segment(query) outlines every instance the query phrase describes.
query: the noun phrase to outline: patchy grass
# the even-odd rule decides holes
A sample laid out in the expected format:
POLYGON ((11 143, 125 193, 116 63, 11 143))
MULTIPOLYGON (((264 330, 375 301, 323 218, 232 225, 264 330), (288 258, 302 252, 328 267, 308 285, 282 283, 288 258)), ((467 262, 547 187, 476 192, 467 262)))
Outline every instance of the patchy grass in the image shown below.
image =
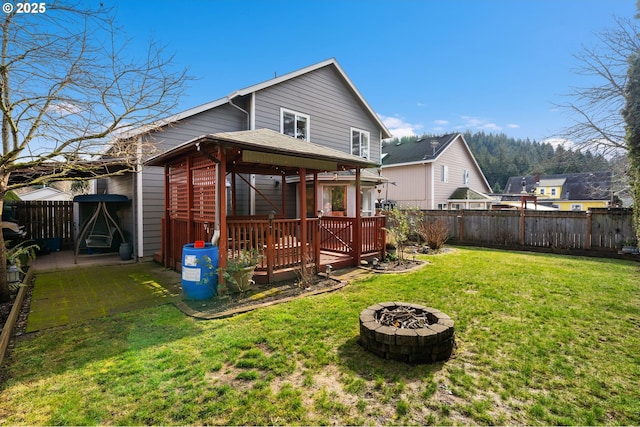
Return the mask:
POLYGON ((310 297, 222 320, 196 321, 169 305, 124 313, 82 324, 31 334, 17 341, 6 367, 0 397, 0 424, 63 425, 126 424, 307 425, 311 424, 398 425, 417 424, 640 425, 640 299, 638 263, 479 249, 459 248, 451 254, 424 257, 431 263, 413 273, 371 276, 334 293, 310 297), (359 312, 373 303, 390 300, 413 302, 439 308, 456 321, 456 356, 445 363, 415 366, 378 359, 357 346, 359 312))

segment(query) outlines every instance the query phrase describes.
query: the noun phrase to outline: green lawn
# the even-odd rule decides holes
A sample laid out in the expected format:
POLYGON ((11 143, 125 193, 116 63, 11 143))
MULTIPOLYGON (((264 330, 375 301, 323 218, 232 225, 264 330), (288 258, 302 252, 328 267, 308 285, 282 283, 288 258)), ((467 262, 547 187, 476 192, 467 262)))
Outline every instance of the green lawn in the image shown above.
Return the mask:
POLYGON ((640 263, 479 249, 457 248, 454 253, 423 257, 431 263, 413 273, 375 276, 353 283, 337 292, 310 297, 222 320, 200 321, 187 317, 170 304, 28 335, 18 340, 4 369, 0 400, 0 423, 37 425, 140 424, 294 425, 353 424, 376 425, 402 424, 640 425, 640 263), (380 301, 408 301, 439 308, 456 321, 456 356, 445 363, 415 366, 382 360, 362 350, 357 344, 359 311, 380 301))

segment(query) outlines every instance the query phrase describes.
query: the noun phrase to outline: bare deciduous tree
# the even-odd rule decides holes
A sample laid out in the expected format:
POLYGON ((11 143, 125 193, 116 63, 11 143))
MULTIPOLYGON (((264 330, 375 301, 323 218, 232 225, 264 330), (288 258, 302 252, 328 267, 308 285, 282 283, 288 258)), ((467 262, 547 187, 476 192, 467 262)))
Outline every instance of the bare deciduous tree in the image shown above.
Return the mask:
POLYGON ((624 120, 621 113, 625 105, 625 89, 627 82, 628 58, 640 48, 640 30, 634 20, 618 18, 616 27, 602 32, 598 35, 599 43, 596 47, 586 47, 576 56, 581 65, 576 74, 595 78, 595 82, 586 87, 575 87, 568 96, 572 101, 559 107, 569 111, 575 119, 574 124, 563 131, 559 136, 604 155, 619 154, 626 151, 624 120))
MULTIPOLYGON (((130 42, 115 24, 113 11, 102 7, 93 9, 84 2, 48 1, 36 13, 6 13, 1 21, 0 60, 0 110, 2 114, 2 155, 0 159, 0 209, 6 192, 21 187, 59 180, 107 176, 133 169, 149 147, 142 147, 130 139, 119 138, 129 130, 149 125, 170 114, 183 90, 186 79, 185 71, 172 66, 172 57, 165 55, 163 47, 151 42, 145 51, 128 51, 130 42)), ((6 280, 6 255, 4 238, 0 236, 0 302, 9 300, 9 291, 6 280)))

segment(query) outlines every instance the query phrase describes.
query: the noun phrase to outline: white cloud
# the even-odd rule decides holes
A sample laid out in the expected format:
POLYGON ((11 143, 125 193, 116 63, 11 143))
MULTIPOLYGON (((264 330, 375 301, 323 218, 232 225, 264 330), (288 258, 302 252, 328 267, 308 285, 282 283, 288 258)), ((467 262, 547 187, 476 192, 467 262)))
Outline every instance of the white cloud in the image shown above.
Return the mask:
POLYGON ((461 116, 461 118, 465 123, 461 126, 468 128, 478 130, 483 130, 498 131, 503 128, 494 123, 490 122, 485 119, 469 116, 461 116))
POLYGON ((573 150, 579 147, 577 145, 574 141, 564 138, 549 138, 544 140, 541 142, 551 144, 554 148, 554 149, 560 146, 561 146, 566 150, 573 150))
POLYGON ((391 117, 378 114, 379 117, 394 137, 400 138, 406 136, 410 136, 417 135, 417 131, 418 131, 424 127, 419 124, 415 124, 409 123, 405 121, 401 118, 396 116, 395 117, 391 117))
POLYGON ((439 126, 445 126, 449 124, 449 121, 445 120, 444 120, 438 119, 440 120, 434 120, 434 124, 438 125, 439 126))
POLYGON ((70 103, 64 102, 60 102, 62 103, 54 104, 48 106, 48 111, 56 114, 60 116, 63 116, 81 113, 81 109, 76 105, 70 103))
POLYGON ((507 124, 506 127, 510 129, 516 129, 520 128, 520 125, 516 124, 507 124))

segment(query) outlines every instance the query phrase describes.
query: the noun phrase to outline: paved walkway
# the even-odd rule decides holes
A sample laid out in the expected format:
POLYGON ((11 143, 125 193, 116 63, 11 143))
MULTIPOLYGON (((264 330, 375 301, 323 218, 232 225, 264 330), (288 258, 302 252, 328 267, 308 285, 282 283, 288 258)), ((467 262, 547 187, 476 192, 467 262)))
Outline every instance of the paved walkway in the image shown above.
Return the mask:
POLYGON ((26 331, 31 332, 85 321, 118 313, 174 302, 180 298, 180 275, 151 262, 113 265, 94 265, 41 272, 35 268, 36 278, 31 301, 31 311, 28 317, 26 331))
POLYGON ((73 250, 63 250, 44 255, 40 255, 33 261, 32 265, 38 273, 81 267, 91 267, 101 265, 111 265, 134 264, 134 260, 125 261, 121 260, 118 253, 108 253, 88 255, 82 253, 75 257, 73 250))
MULTIPOLYGON (((86 321, 118 313, 170 303, 179 303, 181 299, 181 278, 179 273, 165 268, 154 262, 138 263, 134 261, 121 261, 118 254, 84 255, 74 257, 73 251, 61 251, 38 257, 33 264, 36 280, 31 300, 31 310, 27 321, 26 332, 33 332, 86 321)), ((356 268, 349 268, 333 272, 332 277, 348 283, 369 272, 356 268)), ((256 301, 256 307, 261 306, 260 301, 256 301)))

